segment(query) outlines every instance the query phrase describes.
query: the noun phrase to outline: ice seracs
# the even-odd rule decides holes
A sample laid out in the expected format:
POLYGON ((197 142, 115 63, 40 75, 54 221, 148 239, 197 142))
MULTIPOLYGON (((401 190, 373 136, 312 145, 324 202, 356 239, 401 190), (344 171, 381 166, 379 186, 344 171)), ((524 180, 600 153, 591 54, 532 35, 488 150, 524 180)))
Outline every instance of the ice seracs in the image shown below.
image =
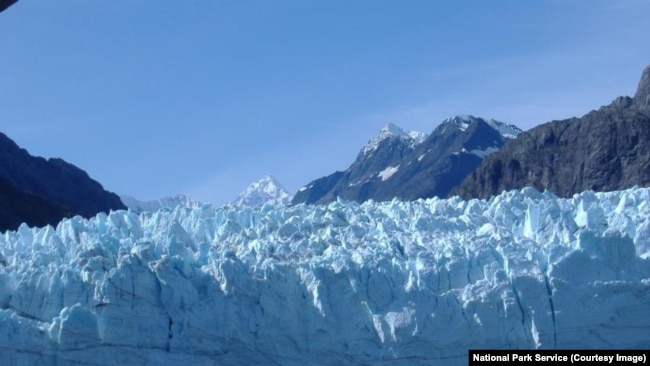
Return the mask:
POLYGON ((261 206, 267 203, 279 206, 283 206, 288 205, 291 201, 292 195, 285 189, 281 185, 276 178, 271 175, 267 175, 258 181, 251 184, 232 202, 232 205, 243 207, 256 207, 261 206))
POLYGON ((647 349, 650 330, 650 188, 607 193, 584 192, 566 200, 528 188, 481 200, 464 201, 458 198, 359 204, 338 200, 326 205, 278 207, 268 204, 253 208, 203 206, 192 208, 177 207, 140 216, 132 211, 117 211, 87 220, 77 217, 63 221, 55 227, 31 228, 24 226, 0 235, 0 349, 5 364, 14 365, 132 365, 177 364, 210 365, 271 364, 293 365, 314 364, 467 365, 468 349, 526 349, 535 348, 600 349, 647 349))

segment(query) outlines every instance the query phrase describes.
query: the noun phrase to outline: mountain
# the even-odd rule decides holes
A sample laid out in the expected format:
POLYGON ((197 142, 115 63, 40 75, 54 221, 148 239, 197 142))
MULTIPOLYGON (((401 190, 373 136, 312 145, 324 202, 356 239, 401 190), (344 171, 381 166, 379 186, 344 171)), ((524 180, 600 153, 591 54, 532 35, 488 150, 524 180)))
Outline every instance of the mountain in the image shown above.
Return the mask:
POLYGON ((278 206, 287 206, 291 201, 291 194, 285 189, 281 185, 276 178, 271 175, 267 175, 258 181, 251 184, 243 191, 239 195, 232 203, 232 205, 242 207, 258 207, 268 203, 278 206))
POLYGON ((468 115, 452 117, 444 121, 429 135, 417 132, 407 132, 392 124, 386 125, 361 151, 354 162, 346 171, 337 172, 309 183, 298 191, 293 199, 292 204, 305 203, 327 203, 339 198, 361 202, 371 199, 378 201, 385 201, 393 199, 410 200, 437 196, 442 197, 446 196, 450 189, 463 180, 482 160, 485 156, 499 149, 505 142, 521 132, 517 127, 493 120, 487 120, 468 115))
POLYGON ((65 220, 56 228, 23 229, 0 236, 0 353, 3 365, 288 365, 468 365, 468 349, 648 349, 650 329, 650 189, 640 188, 608 193, 584 192, 566 200, 528 188, 504 193, 491 200, 432 199, 409 202, 366 203, 334 202, 328 205, 302 205, 253 210, 236 207, 212 208, 208 205, 193 210, 159 211, 147 216, 121 210, 86 220, 77 217, 65 220))
POLYGON ((55 226, 63 218, 74 216, 71 210, 62 206, 57 205, 39 196, 21 191, 5 179, 0 177, 0 232, 18 228, 23 222, 30 226, 39 226, 51 225, 55 226))
POLYGON ((120 195, 121 201, 132 211, 137 213, 146 212, 152 212, 164 208, 172 209, 176 207, 194 208, 200 206, 201 203, 192 199, 187 196, 180 194, 161 198, 157 200, 143 201, 127 195, 120 195))
POLYGON ((5 10, 9 7, 17 2, 17 0, 0 0, 0 12, 4 11, 5 10))
MULTIPOLYGON (((19 199, 33 200, 34 195, 40 197, 38 205, 44 205, 54 210, 47 210, 52 213, 58 210, 67 214, 59 216, 59 220, 69 214, 90 217, 101 212, 125 208, 118 196, 103 189, 101 184, 89 177, 87 173, 75 166, 57 158, 46 159, 30 155, 26 150, 21 148, 12 140, 4 134, 0 132, 0 177, 5 180, 5 190, 9 186, 27 195, 13 195, 12 204, 7 204, 2 208, 8 212, 13 212, 20 220, 30 223, 43 213, 37 210, 31 211, 25 211, 26 207, 36 207, 24 200, 24 207, 19 199)), ((52 218, 58 215, 51 216, 47 216, 52 218)))
POLYGON ((569 197, 584 190, 605 191, 619 190, 635 186, 650 186, 650 65, 644 71, 635 96, 616 98, 611 104, 590 112, 582 117, 550 122, 531 129, 509 142, 498 152, 487 157, 480 165, 461 185, 450 193, 467 198, 487 198, 503 191, 531 186, 539 190, 549 190, 562 197, 569 197))

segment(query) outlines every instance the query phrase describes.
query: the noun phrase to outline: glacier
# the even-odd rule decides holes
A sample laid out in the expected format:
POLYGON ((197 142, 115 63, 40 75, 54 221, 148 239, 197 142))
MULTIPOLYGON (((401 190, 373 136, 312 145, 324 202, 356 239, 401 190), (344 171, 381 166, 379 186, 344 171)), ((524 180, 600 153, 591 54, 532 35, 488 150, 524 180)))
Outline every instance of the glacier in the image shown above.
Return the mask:
POLYGON ((116 211, 89 219, 78 217, 64 220, 55 227, 30 228, 25 225, 0 235, 0 357, 4 365, 160 365, 164 364, 225 365, 259 364, 282 365, 466 365, 468 349, 650 348, 650 188, 636 188, 608 193, 583 192, 567 200, 529 188, 504 193, 489 200, 431 199, 408 202, 359 203, 336 201, 328 205, 278 207, 268 204, 255 208, 201 206, 192 208, 179 207, 151 212, 116 211))

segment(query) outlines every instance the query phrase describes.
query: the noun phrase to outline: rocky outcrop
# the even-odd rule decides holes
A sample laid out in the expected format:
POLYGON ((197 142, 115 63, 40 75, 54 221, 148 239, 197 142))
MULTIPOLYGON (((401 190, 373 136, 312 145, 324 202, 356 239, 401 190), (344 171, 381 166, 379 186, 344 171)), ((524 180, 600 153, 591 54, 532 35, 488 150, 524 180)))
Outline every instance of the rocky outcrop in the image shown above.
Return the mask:
POLYGON ((28 226, 35 226, 56 225, 62 218, 69 217, 73 215, 71 210, 61 206, 54 204, 39 196, 21 191, 5 179, 0 178, 0 210, 0 231, 3 232, 7 230, 18 228, 24 221, 28 226))
POLYGON ((5 10, 9 7, 17 2, 17 0, 0 0, 0 12, 4 11, 5 10))
POLYGON ((633 100, 636 107, 647 112, 650 108, 650 65, 645 68, 643 73, 633 100))
POLYGON ((644 72, 634 98, 619 97, 610 104, 581 117, 546 123, 521 134, 515 139, 509 142, 498 152, 486 158, 475 171, 470 174, 461 185, 452 191, 450 195, 459 195, 465 198, 487 198, 503 191, 532 186, 539 190, 549 190, 562 197, 568 197, 585 190, 604 191, 620 190, 634 186, 650 186, 650 66, 644 72))
MULTIPOLYGON (((11 204, 4 202, 3 210, 21 219, 21 221, 38 225, 44 221, 36 219, 43 213, 36 208, 42 205, 60 208, 59 213, 65 212, 56 221, 46 220, 45 223, 55 223, 62 218, 71 214, 89 217, 101 212, 126 208, 116 194, 104 190, 101 184, 89 177, 86 172, 71 164, 59 158, 45 159, 41 157, 32 156, 4 134, 0 133, 0 177, 16 190, 25 194, 19 195, 13 194, 11 204), (38 197, 38 203, 34 206, 27 202, 34 198, 38 197), (26 210, 26 207, 34 207, 36 210, 26 210), (21 197, 28 200, 21 202, 21 197)), ((11 188, 6 188, 8 193, 11 188)))

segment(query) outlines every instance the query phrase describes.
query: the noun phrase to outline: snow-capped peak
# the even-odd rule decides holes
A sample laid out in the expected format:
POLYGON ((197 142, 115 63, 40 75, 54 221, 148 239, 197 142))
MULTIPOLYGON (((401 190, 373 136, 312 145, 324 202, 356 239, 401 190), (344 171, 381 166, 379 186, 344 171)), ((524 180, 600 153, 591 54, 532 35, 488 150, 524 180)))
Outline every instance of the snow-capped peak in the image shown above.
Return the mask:
POLYGON ((465 131, 473 121, 479 119, 475 117, 470 115, 458 115, 453 117, 446 119, 441 123, 446 124, 452 124, 462 131, 465 131))
POLYGON ((522 130, 514 125, 491 119, 485 121, 492 127, 498 131, 504 138, 511 139, 516 138, 518 134, 522 132, 522 130))
POLYGON ((367 154, 372 152, 377 149, 380 143, 384 140, 390 138, 400 138, 408 141, 413 146, 417 145, 425 140, 427 135, 425 133, 417 131, 411 131, 407 132, 400 127, 392 123, 388 123, 383 126, 378 135, 372 138, 362 150, 362 154, 367 154))
POLYGON ((277 206, 287 206, 291 201, 292 195, 285 189, 281 185, 276 178, 271 175, 266 175, 266 176, 248 186, 232 203, 234 206, 247 207, 256 207, 264 205, 266 203, 270 203, 277 206))
POLYGON ((501 134, 503 138, 508 139, 512 139, 516 137, 522 130, 515 126, 510 124, 492 119, 484 119, 470 115, 464 114, 445 119, 441 124, 449 124, 453 125, 461 131, 465 131, 474 121, 483 120, 489 125, 496 130, 501 134))

